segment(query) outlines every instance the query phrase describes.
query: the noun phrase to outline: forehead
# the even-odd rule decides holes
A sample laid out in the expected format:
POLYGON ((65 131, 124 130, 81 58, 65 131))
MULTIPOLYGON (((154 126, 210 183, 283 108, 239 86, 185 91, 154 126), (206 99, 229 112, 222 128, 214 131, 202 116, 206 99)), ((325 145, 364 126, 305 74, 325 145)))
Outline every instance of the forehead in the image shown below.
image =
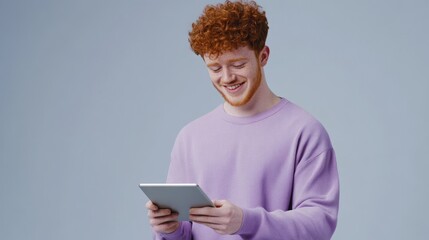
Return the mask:
POLYGON ((254 51, 249 48, 250 47, 244 46, 246 47, 241 47, 231 51, 224 52, 217 56, 209 55, 210 54, 205 54, 203 58, 206 63, 206 64, 215 63, 223 63, 232 61, 236 60, 240 60, 256 58, 254 51))

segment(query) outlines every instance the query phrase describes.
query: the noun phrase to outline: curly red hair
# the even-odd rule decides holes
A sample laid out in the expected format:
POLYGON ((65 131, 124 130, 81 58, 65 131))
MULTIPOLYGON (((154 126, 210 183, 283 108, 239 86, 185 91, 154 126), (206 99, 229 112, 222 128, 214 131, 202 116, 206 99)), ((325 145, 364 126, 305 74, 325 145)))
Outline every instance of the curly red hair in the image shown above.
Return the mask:
POLYGON ((189 39, 190 45, 195 54, 202 56, 206 54, 213 56, 217 56, 227 51, 235 50, 240 47, 247 46, 257 54, 264 48, 266 39, 268 32, 268 22, 264 11, 260 10, 260 7, 255 1, 247 2, 240 1, 232 2, 228 0, 223 4, 211 5, 206 6, 201 16, 192 25, 192 29, 189 33, 189 39))

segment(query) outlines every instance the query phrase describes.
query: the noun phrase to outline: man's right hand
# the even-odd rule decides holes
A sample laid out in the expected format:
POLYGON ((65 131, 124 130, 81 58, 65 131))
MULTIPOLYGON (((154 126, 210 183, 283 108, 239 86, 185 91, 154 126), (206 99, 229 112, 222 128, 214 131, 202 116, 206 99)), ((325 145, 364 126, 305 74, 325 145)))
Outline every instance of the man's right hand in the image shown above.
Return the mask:
POLYGON ((172 213, 170 209, 160 209, 154 204, 150 201, 149 200, 146 204, 146 208, 148 209, 148 213, 149 221, 152 227, 156 232, 163 233, 171 233, 178 229, 179 225, 181 224, 177 221, 178 215, 177 213, 172 213))

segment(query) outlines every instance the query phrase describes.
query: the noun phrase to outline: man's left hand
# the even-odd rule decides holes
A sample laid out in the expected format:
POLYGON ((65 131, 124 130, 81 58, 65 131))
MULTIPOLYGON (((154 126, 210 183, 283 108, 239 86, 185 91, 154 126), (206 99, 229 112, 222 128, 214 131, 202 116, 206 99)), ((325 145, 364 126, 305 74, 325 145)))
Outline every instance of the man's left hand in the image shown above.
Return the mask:
POLYGON ((215 208, 211 207, 195 208, 191 208, 189 212, 190 214, 190 220, 198 223, 203 224, 211 228, 220 234, 232 234, 237 232, 240 228, 242 223, 243 217, 243 212, 241 208, 237 206, 226 200, 215 200, 214 202, 215 208))

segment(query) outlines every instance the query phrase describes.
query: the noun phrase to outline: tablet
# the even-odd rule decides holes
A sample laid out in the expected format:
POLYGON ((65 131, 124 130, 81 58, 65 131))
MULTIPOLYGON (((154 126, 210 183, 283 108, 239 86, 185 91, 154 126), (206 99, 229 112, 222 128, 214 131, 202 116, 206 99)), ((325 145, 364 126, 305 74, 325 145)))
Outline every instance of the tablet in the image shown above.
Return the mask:
POLYGON ((181 184, 168 184, 164 183, 156 184, 149 184, 141 183, 139 186, 149 199, 154 203, 160 208, 169 208, 174 212, 179 213, 178 221, 189 221, 189 209, 196 207, 208 207, 206 206, 214 207, 212 202, 197 184, 193 183, 181 184))

